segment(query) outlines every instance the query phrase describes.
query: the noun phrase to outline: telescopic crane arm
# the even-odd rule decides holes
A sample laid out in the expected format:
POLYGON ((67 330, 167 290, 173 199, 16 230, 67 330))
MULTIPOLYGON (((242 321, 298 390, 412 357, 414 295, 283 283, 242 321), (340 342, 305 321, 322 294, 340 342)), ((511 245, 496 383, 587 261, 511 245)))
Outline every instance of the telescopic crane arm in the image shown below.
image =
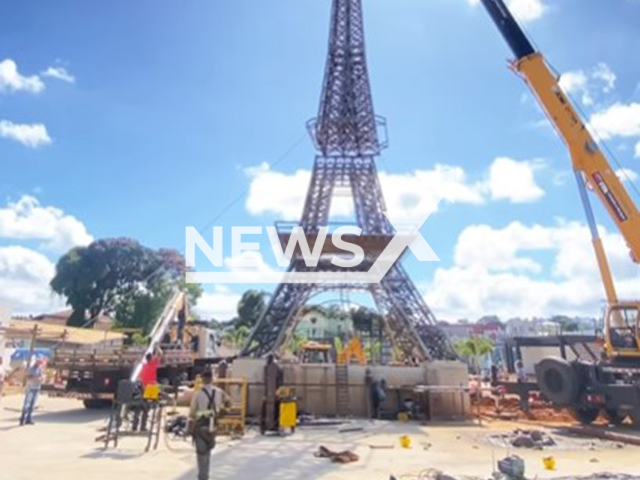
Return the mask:
POLYGON ((615 305, 618 301, 609 268, 586 192, 585 183, 595 192, 626 241, 635 262, 640 261, 640 215, 639 211, 572 104, 559 85, 559 79, 547 64, 542 54, 535 50, 507 7, 503 0, 481 0, 483 4, 510 47, 515 56, 513 67, 526 81, 569 150, 592 236, 593 243, 604 284, 608 302, 615 305))

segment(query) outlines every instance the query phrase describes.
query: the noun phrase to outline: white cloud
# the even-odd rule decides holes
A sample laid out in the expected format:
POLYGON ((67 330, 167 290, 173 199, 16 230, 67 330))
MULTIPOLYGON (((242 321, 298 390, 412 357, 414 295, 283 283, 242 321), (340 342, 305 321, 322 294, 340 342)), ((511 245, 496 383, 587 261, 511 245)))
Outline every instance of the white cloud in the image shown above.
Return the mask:
POLYGON ((615 87, 615 83, 617 79, 616 75, 605 62, 601 62, 595 68, 592 73, 593 78, 603 81, 602 89, 604 93, 610 93, 615 87))
POLYGON ((383 172, 379 174, 380 181, 387 208, 388 215, 392 218, 404 218, 409 215, 426 194, 437 200, 445 196, 455 202, 465 204, 482 204, 486 200, 483 196, 483 183, 479 181, 474 183, 469 181, 463 168, 437 164, 431 170, 418 170, 405 174, 392 174, 383 172))
MULTIPOLYGON (((527 22, 539 19, 545 14, 548 9, 547 5, 541 0, 507 0, 507 5, 514 16, 520 21, 527 22)), ((475 6, 480 3, 480 0, 467 0, 468 3, 475 6)))
POLYGON ((64 308, 64 301, 53 294, 49 287, 49 283, 55 272, 55 266, 47 257, 36 251, 20 246, 11 246, 7 247, 0 247, 0 303, 8 306, 16 313, 40 313, 64 308))
POLYGON ((533 162, 522 161, 518 161, 505 157, 499 157, 494 160, 489 170, 488 188, 492 199, 497 200, 508 200, 514 203, 524 203, 533 202, 543 197, 545 193, 537 184, 535 180, 535 171, 542 166, 533 162))
POLYGON ((44 76, 57 79, 69 83, 75 83, 75 77, 71 74, 63 67, 49 67, 41 74, 44 76))
POLYGON ((584 97, 588 94, 587 87, 588 79, 586 74, 581 70, 573 71, 567 72, 561 75, 559 82, 560 85, 565 92, 569 94, 573 94, 580 91, 583 95, 582 101, 586 104, 590 104, 593 103, 590 96, 584 97))
POLYGON ((37 75, 27 77, 19 73, 16 63, 10 59, 6 59, 0 62, 0 92, 5 92, 24 91, 32 93, 38 93, 45 89, 45 85, 37 75))
POLYGON ((213 292, 204 292, 193 309, 202 319, 206 320, 215 319, 221 321, 225 321, 230 320, 237 315, 237 305, 241 297, 241 294, 236 293, 221 285, 215 285, 213 292))
POLYGON ((28 147, 37 148, 51 143, 51 139, 48 134, 46 127, 42 124, 16 124, 7 120, 0 120, 0 137, 10 139, 18 142, 28 147))
POLYGON ((567 72, 561 75, 559 83, 563 90, 570 95, 579 95, 581 103, 585 106, 589 107, 594 105, 598 96, 602 94, 608 94, 614 89, 617 76, 606 63, 601 62, 594 68, 587 72, 580 70, 567 72))
POLYGON ((55 207, 41 205, 35 197, 25 195, 15 203, 10 203, 4 208, 0 208, 0 238, 25 239, 34 239, 43 240, 43 248, 62 253, 75 246, 89 244, 93 239, 82 222, 55 207))
POLYGON ((543 16, 547 9, 547 7, 542 0, 508 0, 507 2, 508 6, 515 17, 522 22, 527 22, 539 19, 543 16))
POLYGON ((619 179, 623 182, 634 182, 638 179, 638 174, 634 171, 630 169, 626 168, 621 168, 615 171, 615 172, 619 179))
MULTIPOLYGON (((578 222, 559 221, 554 226, 530 225, 514 222, 503 228, 496 228, 486 225, 473 225, 466 228, 459 237, 454 252, 454 265, 449 268, 439 268, 427 288, 425 298, 439 317, 454 320, 460 318, 476 319, 485 314, 496 314, 504 318, 546 316, 557 314, 599 316, 604 293, 591 243, 588 228, 578 222)), ((629 298, 637 295, 637 283, 639 279, 637 268, 630 259, 628 250, 622 236, 600 229, 612 270, 616 278, 620 298, 629 298)))
MULTIPOLYGON (((531 202, 543 197, 544 191, 535 183, 535 172, 541 166, 534 162, 520 162, 504 157, 499 157, 491 164, 486 179, 471 181, 462 167, 439 164, 428 170, 418 170, 402 174, 380 172, 379 177, 389 216, 393 218, 403 218, 410 214, 425 195, 441 198, 445 195, 457 203, 477 205, 485 203, 489 198, 496 200, 506 200, 516 203, 531 202)), ((251 183, 245 206, 251 215, 274 214, 284 220, 296 220, 300 218, 311 176, 311 172, 307 170, 299 170, 292 174, 273 171, 267 163, 261 165, 247 170, 251 183)), ((347 217, 353 215, 353 201, 348 189, 339 189, 332 200, 331 213, 333 217, 347 217)))
MULTIPOLYGON (((249 193, 245 206, 251 215, 274 214, 285 220, 296 220, 300 218, 311 175, 309 170, 299 170, 292 174, 286 174, 272 170, 267 163, 263 163, 259 166, 245 170, 251 181, 249 193)), ((332 206, 332 211, 335 215, 348 216, 351 211, 350 202, 343 198, 338 198, 332 206)))
POLYGON ((246 271, 260 273, 276 271, 267 263, 266 263, 262 255, 259 251, 254 251, 249 250, 245 251, 242 251, 239 255, 225 258, 224 264, 227 269, 232 272, 237 272, 246 271))
POLYGON ((614 137, 633 137, 640 136, 640 103, 634 103, 626 104, 616 103, 602 111, 594 113, 590 119, 590 127, 604 140, 614 137))

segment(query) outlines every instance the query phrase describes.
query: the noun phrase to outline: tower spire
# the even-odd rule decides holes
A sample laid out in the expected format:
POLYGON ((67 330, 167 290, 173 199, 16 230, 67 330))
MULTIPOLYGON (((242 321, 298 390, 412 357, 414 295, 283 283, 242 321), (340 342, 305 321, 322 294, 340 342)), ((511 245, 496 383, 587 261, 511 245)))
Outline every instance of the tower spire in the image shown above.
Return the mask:
MULTIPOLYGON (((315 267, 307 266, 300 255, 293 255, 288 272, 325 272, 368 271, 382 251, 392 240, 394 232, 384 213, 385 207, 374 158, 385 145, 379 138, 377 128, 382 121, 374 112, 366 61, 361 0, 333 0, 329 46, 321 103, 318 116, 309 126, 319 152, 316 157, 300 223, 307 237, 315 243, 319 227, 328 226, 330 208, 335 187, 351 187, 356 223, 363 233, 358 237, 366 253, 361 265, 351 268, 339 268, 332 264, 330 255, 321 255, 315 267)), ((396 262, 379 284, 356 284, 352 283, 314 284, 280 283, 242 351, 243 356, 259 357, 280 349, 293 334, 300 319, 299 310, 313 294, 337 290, 368 291, 383 319, 384 328, 391 343, 404 358, 424 360, 456 358, 450 343, 439 327, 435 317, 400 263, 396 262)), ((278 229, 281 243, 288 244, 290 232, 278 229)))
POLYGON ((322 96, 318 116, 312 124, 312 135, 318 148, 323 156, 352 156, 377 155, 381 150, 373 104, 366 59, 362 9, 361 0, 333 0, 329 42, 322 96))

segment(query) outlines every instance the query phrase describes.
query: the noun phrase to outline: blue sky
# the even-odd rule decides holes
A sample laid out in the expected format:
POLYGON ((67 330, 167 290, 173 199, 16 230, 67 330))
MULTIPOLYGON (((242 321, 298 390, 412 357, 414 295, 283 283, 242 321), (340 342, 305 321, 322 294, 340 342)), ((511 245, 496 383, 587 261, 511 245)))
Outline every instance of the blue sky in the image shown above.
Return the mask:
MULTIPOLYGON (((0 300, 20 312, 37 312, 62 306, 46 289, 56 259, 69 247, 102 237, 132 236, 148 246, 184 248, 184 226, 204 227, 223 212, 215 225, 269 225, 298 211, 315 153, 303 126, 317 111, 325 59, 330 5, 329 0, 213 1, 94 2, 5 2, 0 9, 5 24, 0 34, 0 210, 0 300)), ((522 82, 506 66, 510 53, 482 7, 469 0, 364 0, 369 66, 376 112, 387 117, 391 144, 378 162, 389 207, 410 207, 419 192, 438 190, 443 169, 453 169, 458 177, 446 187, 455 192, 456 203, 444 205, 425 225, 422 232, 442 260, 437 264, 418 263, 409 254, 407 268, 438 317, 451 320, 497 314, 503 317, 557 314, 598 315, 603 296, 566 151, 522 82)), ((626 0, 514 0, 510 3, 536 44, 563 78, 563 83, 610 148, 631 181, 640 170, 640 67, 635 54, 640 48, 640 1, 626 0)), ((637 295, 638 276, 622 241, 600 207, 595 206, 623 297, 637 295)), ((209 286, 200 307, 204 316, 229 317, 244 286, 209 286)))

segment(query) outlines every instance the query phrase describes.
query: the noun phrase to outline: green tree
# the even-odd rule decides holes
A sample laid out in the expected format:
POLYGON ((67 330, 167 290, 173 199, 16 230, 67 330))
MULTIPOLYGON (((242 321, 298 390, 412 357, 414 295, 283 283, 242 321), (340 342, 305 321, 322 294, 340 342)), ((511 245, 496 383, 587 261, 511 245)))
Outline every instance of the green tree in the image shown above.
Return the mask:
POLYGON ((301 335, 295 334, 288 339, 286 346, 286 350, 297 356, 301 349, 303 344, 307 341, 307 338, 301 335))
POLYGON ((471 362, 476 372, 479 372, 481 368, 481 361, 482 357, 492 352, 494 348, 494 345, 492 341, 486 338, 480 337, 472 337, 456 342, 454 345, 455 350, 460 356, 468 358, 471 362))
POLYGON ((242 296, 238 303, 237 309, 238 315, 233 321, 235 326, 245 326, 251 329, 256 325, 266 307, 266 300, 267 292, 256 290, 247 290, 242 296))
POLYGON ((224 333, 224 342, 233 347, 239 349, 243 347, 250 333, 250 329, 245 325, 240 325, 235 327, 227 329, 224 333))
POLYGON ((185 284, 186 265, 183 258, 177 251, 168 249, 152 250, 129 238, 99 239, 86 247, 76 247, 60 258, 56 266, 56 272, 50 283, 53 291, 66 297, 67 303, 74 310, 67 323, 72 326, 92 326, 85 318, 93 319, 103 312, 114 315, 119 326, 134 328, 140 328, 147 333, 176 288, 186 291, 193 306, 202 292, 200 285, 185 284))
POLYGON ((372 340, 376 338, 382 340, 383 316, 371 308, 361 306, 356 309, 351 309, 351 317, 354 329, 361 338, 365 336, 372 340))
POLYGON ((382 349, 382 343, 378 340, 370 340, 365 347, 365 351, 370 362, 379 362, 382 349))

